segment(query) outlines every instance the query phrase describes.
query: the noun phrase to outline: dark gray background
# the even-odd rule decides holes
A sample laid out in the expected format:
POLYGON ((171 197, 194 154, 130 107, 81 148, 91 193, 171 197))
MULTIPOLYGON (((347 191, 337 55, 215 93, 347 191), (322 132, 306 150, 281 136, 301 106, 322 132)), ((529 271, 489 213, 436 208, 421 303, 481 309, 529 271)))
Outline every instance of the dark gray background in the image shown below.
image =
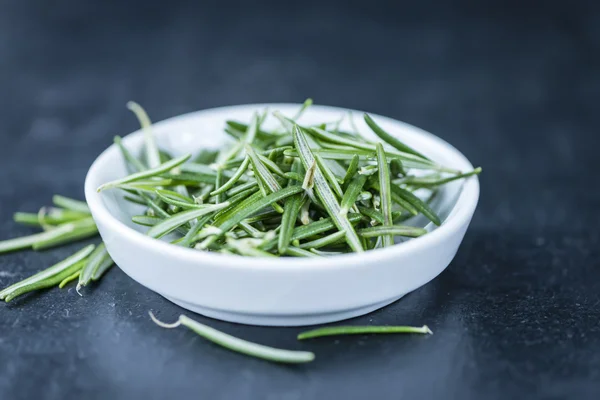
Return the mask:
MULTIPOLYGON (((183 311, 114 269, 81 299, 73 289, 40 293, 0 307, 0 399, 106 398, 117 399, 184 397, 208 399, 431 398, 482 399, 526 398, 530 399, 597 398, 600 387, 600 192, 597 178, 600 111, 600 8, 592 2, 377 2, 369 1, 244 3, 177 1, 3 1, 0 9, 0 239, 32 232, 10 220, 14 210, 35 211, 56 193, 83 198, 83 180, 91 161, 119 135, 136 130, 136 120, 123 106, 132 98, 145 106, 154 120, 209 107, 252 102, 300 102, 310 96, 318 103, 372 111, 412 123, 447 139, 483 169, 480 204, 457 258, 440 277, 394 305, 348 323, 357 324, 429 324, 434 336, 371 336, 324 339, 297 344, 294 337, 301 329, 247 327, 198 317, 203 322, 248 339, 275 346, 315 350, 315 363, 298 367, 279 366, 237 355, 212 345, 182 329, 169 332, 155 327, 146 316, 150 308, 169 321, 183 311)), ((0 256, 0 284, 4 286, 68 256, 77 246, 40 253, 26 252, 0 256)))

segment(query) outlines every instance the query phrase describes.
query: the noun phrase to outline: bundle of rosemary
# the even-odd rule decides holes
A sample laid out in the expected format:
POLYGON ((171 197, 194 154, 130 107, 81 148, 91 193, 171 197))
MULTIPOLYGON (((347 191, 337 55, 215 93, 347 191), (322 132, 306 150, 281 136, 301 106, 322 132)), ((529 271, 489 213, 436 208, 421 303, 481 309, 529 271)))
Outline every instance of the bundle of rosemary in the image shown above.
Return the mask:
POLYGON ((343 131, 328 123, 309 126, 298 125, 297 120, 311 103, 309 98, 294 118, 289 118, 276 111, 272 114, 281 124, 280 129, 268 130, 263 125, 269 112, 256 112, 249 123, 228 120, 224 129, 235 141, 220 149, 203 151, 194 158, 189 154, 174 158, 155 146, 148 117, 138 105, 129 106, 138 114, 146 135, 143 159, 136 157, 116 139, 131 175, 103 185, 97 190, 119 189, 125 192, 125 200, 146 206, 146 214, 133 216, 133 222, 150 227, 146 233, 153 238, 160 238, 173 232, 179 233, 171 242, 180 246, 245 256, 303 256, 312 257, 364 251, 393 245, 395 237, 414 238, 426 233, 426 229, 401 224, 420 213, 438 226, 442 221, 426 201, 413 193, 418 189, 427 189, 430 199, 441 184, 479 173, 480 169, 463 173, 443 167, 384 131, 368 114, 364 115, 366 123, 383 142, 368 141, 357 130, 343 131))

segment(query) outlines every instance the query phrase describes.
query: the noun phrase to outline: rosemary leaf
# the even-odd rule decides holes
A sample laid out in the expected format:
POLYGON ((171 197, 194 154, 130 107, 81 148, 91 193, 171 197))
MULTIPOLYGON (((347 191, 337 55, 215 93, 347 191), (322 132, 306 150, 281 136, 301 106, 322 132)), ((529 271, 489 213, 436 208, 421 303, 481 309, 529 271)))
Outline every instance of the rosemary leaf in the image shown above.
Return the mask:
MULTIPOLYGON (((359 252, 365 251, 363 250, 360 240, 353 227, 346 216, 340 215, 340 207, 334 194, 328 184, 326 179, 318 166, 316 167, 314 177, 316 192, 328 213, 340 231, 345 231, 348 244, 354 251, 359 252)), ((311 151, 304 135, 300 128, 296 125, 294 128, 294 142, 304 166, 307 170, 316 161, 311 151)))

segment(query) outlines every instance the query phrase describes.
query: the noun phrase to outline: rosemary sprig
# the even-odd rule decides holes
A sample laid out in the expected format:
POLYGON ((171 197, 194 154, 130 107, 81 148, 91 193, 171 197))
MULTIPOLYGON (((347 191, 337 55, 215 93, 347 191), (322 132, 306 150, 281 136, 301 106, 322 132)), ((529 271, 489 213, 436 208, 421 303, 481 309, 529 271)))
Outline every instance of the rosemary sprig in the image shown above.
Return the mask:
POLYGON ((337 326, 320 328, 300 333, 297 338, 301 340, 327 336, 347 335, 368 334, 376 333, 378 334, 409 333, 432 334, 434 333, 425 325, 421 327, 401 326, 337 326))
POLYGON ((368 114, 364 114, 364 119, 367 124, 377 136, 378 136, 385 142, 389 144, 395 148, 403 152, 413 154, 426 160, 429 159, 423 155, 419 152, 410 147, 402 142, 397 138, 391 135, 384 130, 378 125, 375 122, 368 114))
MULTIPOLYGON (((392 213, 392 207, 390 173, 388 166, 387 161, 383 147, 381 143, 377 143, 377 150, 378 172, 380 188, 381 207, 383 218, 383 223, 387 228, 393 224, 392 213)), ((394 244, 392 235, 385 235, 383 238, 383 246, 388 247, 394 244)))
POLYGON ((153 168, 135 173, 123 178, 110 182, 106 183, 102 185, 98 188, 98 192, 114 187, 132 182, 139 181, 145 178, 151 178, 167 172, 180 165, 186 161, 192 156, 188 154, 169 161, 168 161, 153 168))
POLYGON ((100 266, 106 261, 104 260, 110 259, 109 255, 103 242, 101 244, 97 246, 87 259, 84 266, 82 270, 78 276, 79 278, 77 286, 77 292, 82 287, 86 286, 91 280, 93 276, 97 271, 100 266))
MULTIPOLYGON (((67 270, 70 272, 65 277, 71 275, 74 271, 69 270, 72 266, 84 260, 87 256, 91 254, 94 249, 95 245, 89 245, 62 261, 30 277, 12 285, 0 292, 0 300, 6 300, 9 295, 11 299, 30 290, 37 290, 36 285, 67 270), (29 289, 27 291, 23 288, 29 289)), ((58 283, 65 278, 63 277, 56 283, 58 283)), ((80 267, 84 267, 82 263, 80 267)))
POLYGON ((172 329, 182 325, 204 338, 227 349, 250 356, 278 363, 291 363, 293 364, 309 362, 314 360, 315 356, 312 352, 286 350, 266 346, 244 340, 230 335, 200 323, 184 315, 180 315, 178 319, 175 323, 169 324, 159 321, 152 313, 149 313, 152 321, 160 327, 172 329))

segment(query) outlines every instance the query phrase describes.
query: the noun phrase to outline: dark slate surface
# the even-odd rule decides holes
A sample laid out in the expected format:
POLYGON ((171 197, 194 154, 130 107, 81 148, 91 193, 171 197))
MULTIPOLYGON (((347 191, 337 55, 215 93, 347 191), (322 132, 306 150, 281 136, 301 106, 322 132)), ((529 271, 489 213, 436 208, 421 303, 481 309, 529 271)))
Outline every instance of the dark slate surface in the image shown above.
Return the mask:
MULTIPOLYGON (((318 103, 368 110, 404 120, 440 135, 484 168, 481 202, 456 259, 438 279, 383 310, 348 322, 355 324, 429 324, 436 334, 429 337, 370 336, 295 342, 296 329, 260 328, 199 319, 225 331, 271 345, 315 350, 318 359, 303 367, 278 366, 232 354, 183 330, 167 331, 153 326, 146 314, 152 308, 167 320, 183 311, 115 270, 81 299, 72 289, 40 293, 0 308, 0 398, 158 399, 173 396, 208 399, 431 398, 480 399, 593 399, 600 393, 600 192, 597 179, 600 118, 600 29, 598 7, 592 2, 502 2, 502 6, 470 1, 393 5, 375 2, 287 3, 210 4, 152 1, 118 2, 0 1, 0 238, 31 232, 10 221, 14 210, 35 211, 56 193, 80 197, 86 169, 116 134, 125 134, 137 128, 135 120, 123 107, 130 98, 144 104, 155 121, 198 109, 237 103, 299 101, 311 95, 318 103)), ((0 284, 4 286, 64 257, 77 247, 39 253, 25 252, 0 257, 0 284)))

